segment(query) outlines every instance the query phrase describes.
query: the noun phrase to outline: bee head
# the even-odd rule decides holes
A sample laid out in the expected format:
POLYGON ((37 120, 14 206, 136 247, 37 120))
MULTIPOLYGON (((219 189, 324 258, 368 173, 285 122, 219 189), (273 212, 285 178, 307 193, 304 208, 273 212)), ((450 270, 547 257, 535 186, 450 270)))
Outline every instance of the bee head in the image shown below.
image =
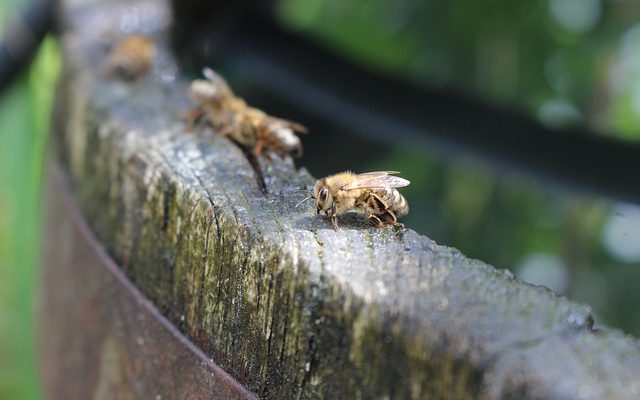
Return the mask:
POLYGON ((314 186, 313 197, 315 200, 316 210, 319 215, 322 210, 326 214, 328 210, 332 207, 333 203, 333 199, 331 194, 328 188, 323 180, 318 180, 314 186))

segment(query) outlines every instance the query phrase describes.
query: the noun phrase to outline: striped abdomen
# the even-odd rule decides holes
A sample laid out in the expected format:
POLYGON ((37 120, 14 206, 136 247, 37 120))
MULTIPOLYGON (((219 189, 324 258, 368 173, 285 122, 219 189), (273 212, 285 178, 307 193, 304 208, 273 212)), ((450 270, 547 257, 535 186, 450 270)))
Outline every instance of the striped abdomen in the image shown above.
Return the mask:
POLYGON ((300 157, 302 154, 302 146, 300 138, 295 134, 293 130, 283 124, 274 124, 264 128, 265 132, 262 138, 263 139, 265 148, 275 152, 279 154, 290 155, 294 157, 300 157))
POLYGON ((409 210, 408 202, 406 200, 399 192, 396 188, 385 188, 383 189, 377 189, 373 190, 374 194, 381 200, 386 204, 388 210, 393 212, 397 217, 401 217, 407 215, 409 210))

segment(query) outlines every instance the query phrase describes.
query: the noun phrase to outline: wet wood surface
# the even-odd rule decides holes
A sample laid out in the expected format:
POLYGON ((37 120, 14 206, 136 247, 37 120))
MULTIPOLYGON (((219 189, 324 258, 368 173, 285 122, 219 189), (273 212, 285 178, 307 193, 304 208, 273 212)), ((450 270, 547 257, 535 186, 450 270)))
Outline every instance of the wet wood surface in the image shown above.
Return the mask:
POLYGON ((589 307, 558 297, 545 288, 527 285, 510 275, 409 230, 400 235, 373 227, 361 217, 351 216, 341 220, 341 231, 335 232, 328 221, 314 214, 310 204, 294 208, 315 180, 303 169, 297 169, 290 160, 259 158, 268 192, 262 190, 244 153, 230 141, 204 129, 190 132, 181 116, 192 105, 187 95, 188 79, 181 73, 166 43, 171 14, 161 1, 122 2, 62 0, 60 17, 65 66, 57 103, 54 141, 57 155, 69 173, 75 197, 92 230, 129 279, 158 310, 218 365, 261 398, 585 398, 635 398, 640 395, 640 348, 637 340, 612 329, 594 330, 589 307), (153 70, 137 82, 122 82, 99 75, 108 55, 109 41, 133 30, 154 36, 159 49, 153 70))

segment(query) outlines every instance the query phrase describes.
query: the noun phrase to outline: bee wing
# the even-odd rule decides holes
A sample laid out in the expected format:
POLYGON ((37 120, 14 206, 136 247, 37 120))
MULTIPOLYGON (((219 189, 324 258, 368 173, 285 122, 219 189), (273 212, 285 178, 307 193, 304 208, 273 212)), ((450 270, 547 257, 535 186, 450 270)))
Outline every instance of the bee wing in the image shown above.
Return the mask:
POLYGON ((401 173, 397 171, 373 171, 375 172, 370 172, 362 173, 355 175, 358 177, 363 176, 361 177, 370 176, 376 176, 395 175, 401 173))
POLYGON ((286 120, 286 122, 289 127, 289 128, 298 133, 302 133, 306 134, 308 133, 308 129, 303 125, 299 123, 292 121, 286 120))
POLYGON ((393 174, 400 173, 395 171, 378 171, 374 172, 369 172, 356 175, 354 182, 341 188, 344 190, 348 190, 368 188, 372 189, 377 188, 396 188, 408 186, 411 182, 401 177, 393 176, 393 174))
POLYGON ((276 117, 266 116, 263 120, 268 124, 279 125, 287 128, 295 132, 300 133, 309 133, 306 127, 296 122, 276 117))
POLYGON ((271 116, 267 116, 264 120, 271 124, 281 125, 295 132, 300 133, 309 133, 306 127, 296 122, 276 117, 271 116))
POLYGON ((208 67, 204 67, 202 72, 205 78, 210 82, 222 88, 231 92, 231 91, 225 79, 217 73, 210 68, 208 67))

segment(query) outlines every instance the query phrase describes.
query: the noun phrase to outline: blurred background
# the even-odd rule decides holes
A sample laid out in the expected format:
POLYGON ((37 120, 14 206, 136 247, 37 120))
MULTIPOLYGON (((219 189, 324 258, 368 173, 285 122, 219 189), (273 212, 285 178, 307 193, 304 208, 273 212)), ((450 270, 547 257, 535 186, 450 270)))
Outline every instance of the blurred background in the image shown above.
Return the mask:
MULTIPOLYGON (((477 97, 490 104, 523 113, 551 128, 586 127, 590 133, 623 141, 626 146, 640 146, 640 22, 640 3, 622 0, 532 0, 526 3, 504 0, 453 2, 441 0, 370 0, 366 2, 335 0, 283 0, 275 2, 276 20, 285 30, 306 37, 371 73, 398 78, 423 88, 451 88, 477 97)), ((413 183, 403 190, 412 208, 405 225, 445 245, 456 247, 470 257, 485 261, 499 268, 509 268, 521 278, 593 307, 597 325, 609 325, 640 337, 640 207, 548 182, 535 176, 519 173, 465 153, 442 152, 439 148, 403 142, 363 141, 363 134, 316 123, 310 136, 303 138, 307 154, 301 163, 317 177, 345 169, 360 171, 383 169, 398 170, 413 183), (339 143, 335 154, 326 153, 326 142, 339 143)), ((0 96, 0 399, 39 399, 34 317, 37 293, 43 180, 51 103, 61 58, 54 37, 47 36, 31 65, 0 96)), ((274 114, 287 117, 286 107, 272 103, 257 91, 238 85, 238 92, 274 114)), ((0 33, 5 31, 6 22, 24 1, 4 0, 0 4, 0 33)), ((233 63, 218 66, 235 87, 233 63)), ((638 171, 629 170, 627 180, 638 181, 638 171)))
MULTIPOLYGON (((40 395, 37 371, 35 340, 35 312, 41 237, 42 205, 42 181, 44 157, 47 151, 47 141, 53 92, 60 63, 57 44, 51 36, 42 43, 33 63, 0 95, 0 399, 39 399, 40 395)), ((24 0, 1 0, 0 5, 0 35, 5 32, 8 19, 12 18, 24 0)))
MULTIPOLYGON (((278 17, 287 28, 307 36, 369 70, 401 78, 427 88, 447 87, 468 93, 492 104, 527 114, 550 128, 583 126, 596 135, 609 135, 636 147, 640 141, 640 3, 628 1, 574 0, 541 0, 524 3, 497 0, 479 2, 417 1, 405 0, 391 1, 345 2, 337 0, 285 0, 278 3, 278 17)), ((617 327, 639 336, 640 327, 640 207, 582 192, 503 168, 495 168, 490 162, 463 154, 453 155, 423 146, 390 143, 374 145, 374 159, 341 160, 308 154, 303 163, 318 177, 341 169, 372 170, 384 168, 400 171, 413 182, 403 190, 412 208, 405 221, 408 226, 442 244, 456 247, 470 257, 485 261, 499 268, 509 268, 528 282, 546 285, 559 294, 592 305, 598 323, 617 327)), ((327 140, 324 133, 305 137, 306 149, 314 149, 314 142, 327 140)), ((639 171, 628 170, 628 180, 637 181, 639 171)), ((353 144, 352 153, 362 152, 353 144)))
MULTIPOLYGON (((440 0, 416 1, 411 0, 352 2, 336 0, 282 0, 277 3, 278 18, 289 31, 305 36, 363 68, 385 76, 392 76, 428 89, 447 88, 463 92, 501 108, 525 114, 550 128, 584 128, 584 134, 607 136, 636 148, 640 143, 640 3, 631 1, 575 0, 537 0, 524 3, 501 0, 454 2, 440 0)), ((318 177, 344 169, 360 171, 383 169, 398 170, 413 183, 403 190, 412 209, 404 221, 410 227, 444 245, 456 247, 466 255, 512 271, 526 281, 547 286, 559 294, 593 306, 597 325, 604 323, 640 337, 640 207, 600 196, 492 164, 491 160, 443 151, 439 148, 410 143, 363 143, 360 136, 324 131, 304 138, 306 154, 302 164, 318 177), (314 153, 325 142, 342 143, 347 149, 342 156, 314 153)), ((636 182, 640 171, 625 170, 629 182, 636 182)))

